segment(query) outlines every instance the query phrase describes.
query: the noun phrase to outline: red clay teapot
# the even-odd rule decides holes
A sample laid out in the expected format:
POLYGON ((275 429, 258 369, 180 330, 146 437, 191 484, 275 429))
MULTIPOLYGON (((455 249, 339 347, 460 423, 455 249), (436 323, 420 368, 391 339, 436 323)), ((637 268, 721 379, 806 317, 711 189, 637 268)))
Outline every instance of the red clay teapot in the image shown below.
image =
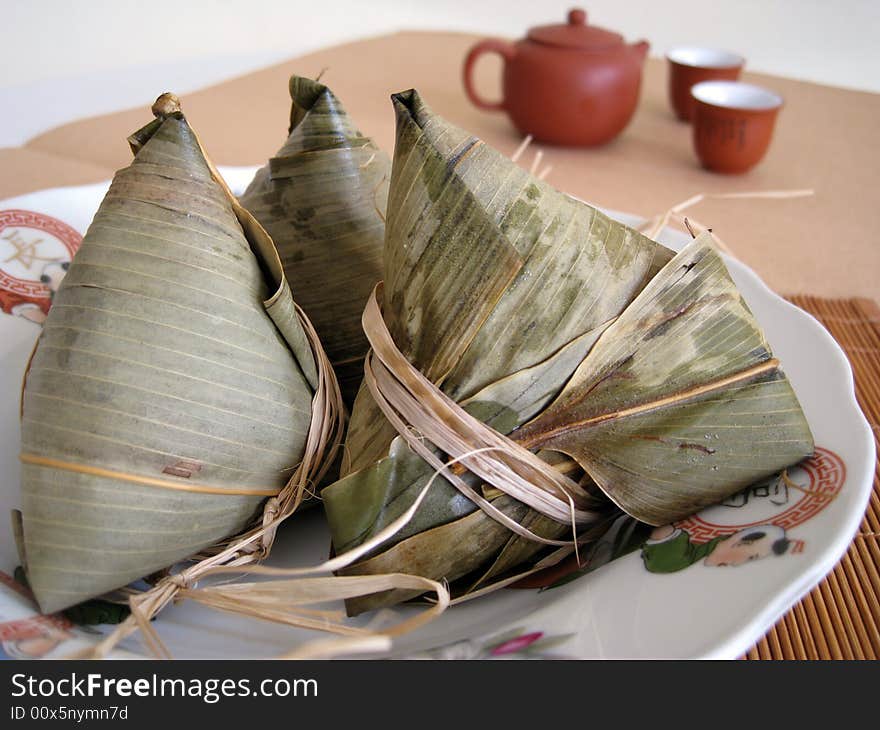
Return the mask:
POLYGON ((638 101, 643 63, 649 47, 647 40, 627 46, 621 35, 588 24, 584 10, 574 9, 569 12, 567 24, 542 26, 531 29, 526 38, 513 43, 497 39, 486 39, 476 44, 467 55, 463 70, 464 86, 469 98, 477 107, 488 110, 505 110, 520 133, 532 135, 538 141, 573 146, 595 146, 609 142, 623 130, 632 117, 638 101), (474 89, 473 68, 480 55, 487 52, 499 53, 504 61, 502 101, 493 103, 483 100, 474 89))

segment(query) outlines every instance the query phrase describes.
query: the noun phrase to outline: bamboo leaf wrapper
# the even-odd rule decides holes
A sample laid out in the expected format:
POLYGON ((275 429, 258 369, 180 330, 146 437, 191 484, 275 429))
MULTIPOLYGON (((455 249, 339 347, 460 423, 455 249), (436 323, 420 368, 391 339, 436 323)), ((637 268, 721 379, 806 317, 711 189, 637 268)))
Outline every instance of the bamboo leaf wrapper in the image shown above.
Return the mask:
MULTIPOLYGON (((708 237, 700 237, 678 254, 533 177, 476 138, 435 115, 414 91, 394 95, 397 135, 387 213, 382 317, 398 349, 413 366, 468 412, 548 461, 568 460, 571 474, 610 522, 622 509, 645 523, 658 524, 681 518, 811 454, 813 439, 792 388, 708 237)), ((348 573, 400 572, 462 582, 460 591, 494 579, 545 548, 511 532, 441 477, 406 529, 348 573)), ((342 479, 322 492, 337 552, 361 543, 406 509, 436 471, 409 448, 381 412, 368 388, 361 386, 352 414, 342 479)), ((464 477, 500 511, 545 538, 571 537, 571 526, 542 516, 469 474, 464 477)), ((349 602, 349 611, 356 612, 408 598, 410 594, 394 592, 349 602)))
POLYGON ((247 526, 266 497, 278 493, 299 461, 309 421, 316 367, 270 239, 239 208, 215 175, 186 119, 174 105, 161 111, 157 101, 158 118, 132 136, 133 163, 117 173, 56 296, 25 381, 22 422, 23 500, 20 549, 28 578, 43 612, 59 610, 123 585, 190 556, 247 526))
POLYGON ((368 347, 360 325, 360 316, 372 288, 382 277, 382 253, 384 237, 384 216, 390 173, 390 159, 359 131, 333 92, 326 85, 294 75, 289 81, 292 101, 289 137, 277 154, 258 173, 240 200, 272 236, 295 296, 313 323, 338 376, 345 400, 350 407, 363 375, 363 358, 368 347))

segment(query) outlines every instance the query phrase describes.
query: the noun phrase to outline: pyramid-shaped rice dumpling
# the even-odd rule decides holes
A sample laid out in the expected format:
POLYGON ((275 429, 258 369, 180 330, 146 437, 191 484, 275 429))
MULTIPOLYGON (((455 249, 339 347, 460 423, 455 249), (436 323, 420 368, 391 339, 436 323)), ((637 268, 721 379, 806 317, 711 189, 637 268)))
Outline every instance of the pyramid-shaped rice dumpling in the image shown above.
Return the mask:
POLYGON ((240 200, 272 236, 296 299, 314 324, 336 372, 345 401, 350 407, 363 375, 363 359, 368 347, 359 319, 372 288, 382 277, 382 252, 384 237, 384 216, 390 172, 390 159, 359 131, 331 89, 316 81, 295 76, 290 79, 291 111, 289 137, 277 154, 258 173, 240 200))
MULTIPOLYGON (((699 237, 678 254, 533 177, 476 138, 433 113, 414 90, 392 96, 397 117, 397 135, 388 205, 381 314, 398 350, 416 368, 469 413, 550 463, 560 463, 579 488, 571 493, 575 507, 587 506, 597 518, 581 530, 592 530, 624 511, 654 526, 682 518, 812 454, 813 440, 794 392, 708 236, 699 237)), ((459 592, 487 584, 531 559, 548 546, 512 532, 443 477, 436 480, 408 526, 346 573, 408 573, 450 581, 459 592)), ((343 478, 321 492, 337 553, 363 543, 411 506, 436 471, 398 436, 364 385, 352 411, 343 478)), ((544 539, 571 539, 572 529, 466 473, 469 484, 502 513, 544 539)), ((400 590, 348 602, 351 613, 409 598, 400 590)))
POLYGON ((316 375, 315 364, 270 240, 237 204, 211 166, 173 97, 163 94, 154 108, 157 118, 130 138, 135 160, 116 174, 53 302, 25 381, 22 418, 23 506, 17 517, 20 551, 29 582, 44 613, 62 609, 160 570, 242 530, 257 513, 264 499, 280 491, 303 454, 316 375))

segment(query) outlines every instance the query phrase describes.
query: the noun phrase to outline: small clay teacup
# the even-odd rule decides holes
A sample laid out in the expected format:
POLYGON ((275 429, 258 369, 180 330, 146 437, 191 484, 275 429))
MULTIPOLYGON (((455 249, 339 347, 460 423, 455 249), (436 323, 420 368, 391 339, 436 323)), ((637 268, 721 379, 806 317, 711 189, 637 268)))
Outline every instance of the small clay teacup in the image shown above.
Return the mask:
POLYGON ((737 80, 745 62, 744 58, 731 52, 715 49, 695 47, 677 47, 665 54, 669 64, 669 80, 668 89, 670 102, 678 118, 683 121, 691 121, 693 113, 693 100, 690 93, 691 87, 697 83, 709 80, 737 80))
POLYGON ((778 112, 783 103, 782 97, 772 91, 750 84, 734 81, 706 81, 695 85, 691 90, 694 101, 693 138, 696 154, 705 167, 714 171, 726 173, 742 173, 752 168, 763 158, 769 146, 778 112))

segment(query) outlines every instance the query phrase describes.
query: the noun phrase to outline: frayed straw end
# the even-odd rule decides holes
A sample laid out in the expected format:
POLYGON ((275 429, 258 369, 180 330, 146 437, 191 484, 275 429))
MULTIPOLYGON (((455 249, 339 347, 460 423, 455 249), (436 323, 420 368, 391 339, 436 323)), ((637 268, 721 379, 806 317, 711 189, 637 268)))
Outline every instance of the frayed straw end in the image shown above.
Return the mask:
POLYGON ((151 110, 154 116, 161 119, 164 119, 172 115, 181 113, 181 106, 179 97, 171 92, 166 92, 158 97, 152 106, 151 110))

